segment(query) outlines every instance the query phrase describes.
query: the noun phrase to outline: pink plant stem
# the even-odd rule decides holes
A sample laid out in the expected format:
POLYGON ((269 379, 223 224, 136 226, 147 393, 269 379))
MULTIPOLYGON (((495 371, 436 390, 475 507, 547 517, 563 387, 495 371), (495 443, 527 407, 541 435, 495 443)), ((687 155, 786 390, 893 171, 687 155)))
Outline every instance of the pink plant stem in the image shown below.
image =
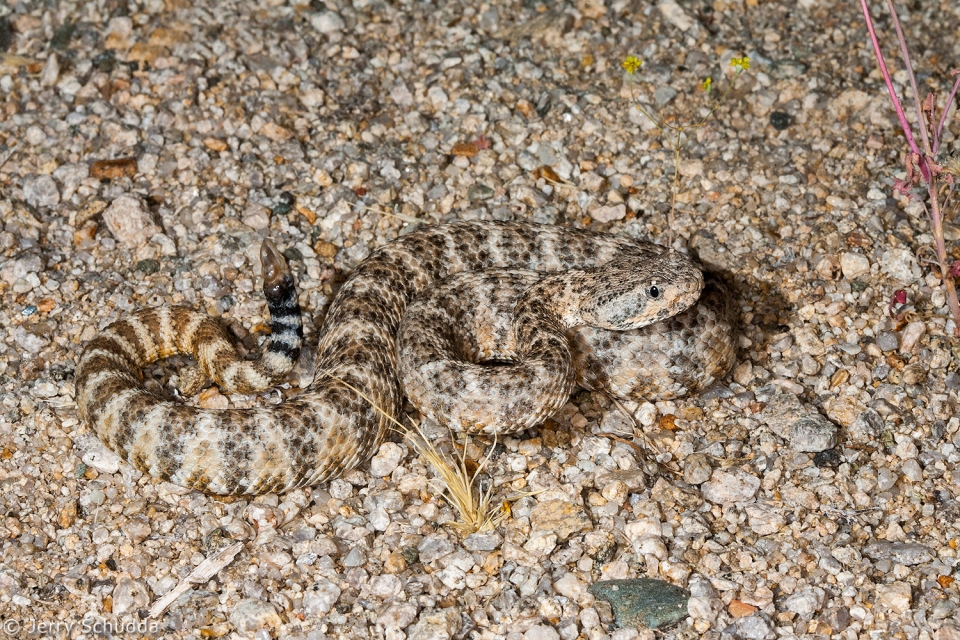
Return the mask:
POLYGON ((956 76, 956 80, 948 97, 945 103, 937 129, 934 138, 934 144, 933 153, 935 156, 939 149, 941 133, 947 119, 947 117, 960 85, 960 70, 953 70, 956 76))
POLYGON ((898 39, 902 59, 904 63, 914 96, 915 107, 917 114, 921 135, 927 155, 932 155, 931 147, 927 132, 927 128, 924 121, 920 97, 916 82, 915 76, 910 59, 908 50, 899 19, 892 0, 887 0, 887 6, 893 22, 898 39))
POLYGON ((896 93, 879 44, 868 5, 866 0, 860 0, 860 2, 876 57, 891 99, 897 113, 898 119, 912 152, 921 157, 919 164, 921 173, 926 181, 931 176, 926 162, 922 161, 922 153, 913 136, 909 123, 906 118, 900 101, 896 93))
POLYGON ((954 321, 954 335, 960 337, 960 302, 958 298, 954 280, 949 273, 942 223, 942 213, 940 208, 936 180, 927 184, 931 206, 930 209, 931 225, 934 237, 935 247, 941 273, 941 278, 946 290, 950 308, 954 321))
POLYGON ((931 149, 924 122, 914 75, 899 21, 892 0, 887 0, 887 4, 894 22, 897 33, 902 55, 914 93, 918 114, 918 123, 923 134, 925 153, 920 150, 912 133, 911 127, 905 116, 900 99, 897 95, 884 59, 866 0, 860 0, 861 5, 877 61, 902 128, 928 191, 930 204, 929 213, 937 258, 954 322, 954 335, 960 337, 960 305, 954 280, 949 274, 942 222, 942 211, 940 207, 937 176, 930 166, 939 141, 939 133, 943 126, 950 106, 960 84, 960 76, 955 83, 941 118, 934 140, 934 148, 931 149))

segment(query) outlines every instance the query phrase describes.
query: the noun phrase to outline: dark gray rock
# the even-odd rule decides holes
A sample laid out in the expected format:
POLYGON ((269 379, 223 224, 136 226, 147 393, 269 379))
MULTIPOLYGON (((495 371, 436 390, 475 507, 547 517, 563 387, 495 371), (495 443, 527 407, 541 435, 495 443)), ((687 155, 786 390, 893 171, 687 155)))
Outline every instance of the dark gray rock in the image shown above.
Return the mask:
POLYGON ((642 626, 655 629, 678 622, 687 616, 687 605, 690 595, 688 591, 667 582, 646 578, 601 581, 590 586, 587 590, 597 598, 610 603, 616 619, 616 626, 638 628, 642 626))

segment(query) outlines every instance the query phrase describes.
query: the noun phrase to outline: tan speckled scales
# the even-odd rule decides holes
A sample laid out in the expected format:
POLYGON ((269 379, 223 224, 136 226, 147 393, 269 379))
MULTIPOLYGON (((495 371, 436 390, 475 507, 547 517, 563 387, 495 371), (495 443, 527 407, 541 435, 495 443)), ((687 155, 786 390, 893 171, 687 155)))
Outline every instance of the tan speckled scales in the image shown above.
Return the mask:
MULTIPOLYGON (((76 384, 80 415, 111 449, 148 474, 180 485, 218 494, 257 494, 311 485, 337 476, 365 461, 375 450, 389 425, 387 418, 340 380, 356 388, 391 416, 399 416, 403 396, 397 338, 407 306, 427 288, 455 274, 503 269, 522 271, 521 280, 502 280, 501 298, 533 272, 573 272, 572 283, 550 286, 565 300, 575 299, 597 273, 604 284, 600 294, 559 312, 565 321, 604 316, 601 324, 639 326, 658 320, 665 321, 627 332, 590 327, 569 330, 574 381, 626 397, 674 397, 699 390, 727 372, 733 361, 736 341, 728 296, 709 283, 702 300, 691 308, 704 283, 698 269, 685 258, 656 245, 623 237, 528 223, 462 222, 419 230, 377 249, 355 269, 333 300, 321 331, 314 380, 298 397, 267 407, 219 410, 197 408, 161 398, 142 387, 142 365, 179 352, 196 356, 201 367, 226 391, 260 389, 287 372, 299 347, 292 306, 271 306, 274 334, 259 363, 242 362, 227 346, 227 338, 216 322, 185 308, 144 310, 113 323, 86 346, 77 367, 76 384), (613 303, 605 291, 632 289, 629 304, 613 303), (615 268, 629 271, 634 264, 642 275, 603 277, 615 268)), ((538 329, 517 328, 517 333, 537 350, 552 339, 538 329)), ((280 277, 268 256, 279 254, 265 245, 265 289, 280 277)), ((550 324, 533 295, 528 310, 550 324)), ((514 430, 528 424, 512 418, 509 410, 502 412, 514 430)), ((187 391, 198 391, 198 375, 188 375, 187 391)), ((519 393, 540 394, 535 387, 518 389, 519 393)))

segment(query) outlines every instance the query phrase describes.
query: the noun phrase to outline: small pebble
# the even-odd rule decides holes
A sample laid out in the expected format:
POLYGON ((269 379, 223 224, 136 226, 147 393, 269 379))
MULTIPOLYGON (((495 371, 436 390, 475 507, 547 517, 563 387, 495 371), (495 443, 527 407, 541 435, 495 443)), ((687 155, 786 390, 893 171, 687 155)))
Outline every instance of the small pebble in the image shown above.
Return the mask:
POLYGON ((826 601, 826 593, 823 588, 817 587, 810 587, 793 594, 786 598, 782 605, 783 609, 795 613, 803 620, 810 620, 824 605, 826 601))
POLYGON ((717 469, 713 472, 710 480, 702 485, 701 489, 704 499, 717 504, 725 504, 748 501, 753 498, 760 486, 760 480, 756 477, 741 470, 727 471, 717 469))
POLYGON ((150 597, 146 587, 138 581, 128 578, 122 578, 117 584, 113 592, 113 614, 121 617, 129 613, 135 613, 139 610, 147 607, 150 601, 150 597))
POLYGON ((913 251, 903 248, 885 250, 881 256, 880 265, 881 271, 900 283, 905 285, 910 284, 921 278, 921 271, 913 251))
POLYGON ((775 111, 770 114, 769 122, 777 131, 782 131, 788 128, 792 122, 791 116, 785 112, 779 111, 775 111))
POLYGON ((22 186, 24 197, 29 204, 36 207, 52 207, 56 205, 60 202, 60 193, 54 180, 50 175, 30 175, 23 180, 22 186))
POLYGON ((441 611, 429 610, 422 611, 419 619, 407 633, 408 640, 451 640, 460 629, 462 625, 462 621, 458 611, 452 607, 441 611))
POLYGON ((903 331, 900 347, 900 352, 904 354, 909 354, 913 353, 917 345, 926 332, 926 326, 924 322, 920 321, 915 321, 908 324, 903 331))
POLYGON ((319 33, 327 35, 339 32, 345 28, 345 22, 338 14, 332 11, 324 11, 314 15, 309 19, 312 25, 319 33))
POLYGON ((899 348, 899 340, 897 334, 894 332, 882 332, 877 336, 876 343, 879 348, 884 352, 888 352, 896 350, 899 348))
POLYGON ((305 616, 321 616, 331 611, 341 595, 341 590, 337 585, 330 581, 325 579, 321 579, 305 589, 303 597, 303 604, 305 616))
POLYGON ((886 607, 896 614, 901 614, 910 609, 912 598, 912 590, 909 584, 898 582, 877 585, 876 590, 878 603, 886 607))
POLYGON ((863 550, 863 554, 874 560, 881 560, 888 559, 902 565, 911 566, 925 564, 934 560, 935 552, 931 547, 917 543, 906 543, 883 541, 877 541, 866 545, 863 550))
POLYGON ((810 416, 799 419, 792 425, 790 433, 790 445, 793 450, 803 452, 818 452, 833 448, 837 443, 837 426, 817 413, 810 416))
POLYGON ((238 632, 248 634, 253 633, 264 628, 275 629, 281 627, 282 621, 274 604, 253 598, 248 598, 237 603, 232 610, 229 617, 230 622, 238 632))
POLYGON ((108 229, 117 241, 128 247, 137 248, 147 243, 152 237, 160 232, 160 228, 155 224, 152 216, 141 199, 130 195, 120 195, 102 212, 102 217, 108 229))
POLYGON ((398 466, 404 455, 404 451, 398 444, 391 442, 384 442, 380 447, 376 455, 371 459, 370 466, 370 471, 372 475, 382 477, 389 476, 398 466))
POLYGON ((713 471, 712 467, 707 457, 701 454, 695 454, 687 457, 684 461, 683 470, 684 481, 692 485, 699 485, 709 480, 713 471))

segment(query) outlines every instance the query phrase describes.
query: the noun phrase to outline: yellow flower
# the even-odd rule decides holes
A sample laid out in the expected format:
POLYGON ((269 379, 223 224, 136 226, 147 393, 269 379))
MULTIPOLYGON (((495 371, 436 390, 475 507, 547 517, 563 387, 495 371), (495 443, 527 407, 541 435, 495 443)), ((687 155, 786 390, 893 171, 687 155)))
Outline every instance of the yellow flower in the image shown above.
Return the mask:
POLYGON ((642 61, 637 57, 633 55, 629 55, 623 60, 622 65, 628 74, 632 75, 638 71, 642 65, 642 61))
POLYGON ((730 66, 739 68, 741 70, 748 70, 750 67, 750 60, 748 56, 746 56, 739 58, 732 58, 730 62, 730 66))
POLYGON ((710 92, 712 88, 712 77, 708 77, 702 82, 701 86, 702 90, 706 93, 710 92))

